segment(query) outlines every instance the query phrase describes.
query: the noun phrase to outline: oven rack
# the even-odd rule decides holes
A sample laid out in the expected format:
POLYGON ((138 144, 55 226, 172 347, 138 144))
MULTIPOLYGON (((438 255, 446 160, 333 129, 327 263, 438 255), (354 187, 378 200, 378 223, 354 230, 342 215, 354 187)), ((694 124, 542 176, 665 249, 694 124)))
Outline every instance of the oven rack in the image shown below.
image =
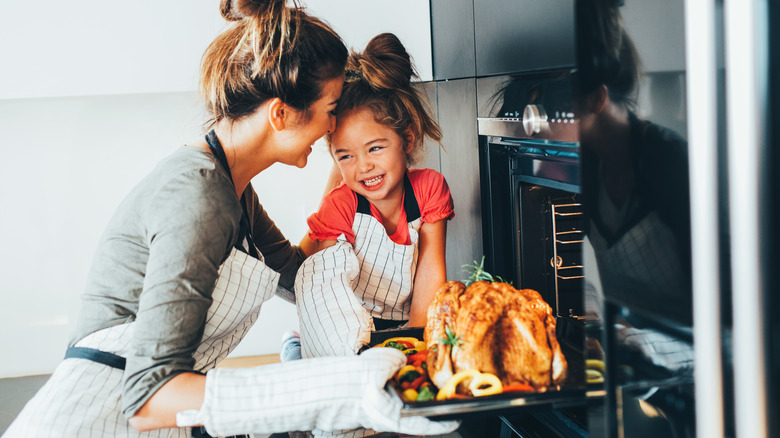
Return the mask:
POLYGON ((563 203, 557 204, 553 202, 550 206, 552 234, 553 238, 551 265, 553 270, 555 290, 556 308, 560 317, 561 312, 559 300, 559 281, 579 280, 584 278, 584 268, 581 257, 577 258, 574 262, 568 262, 561 257, 562 252, 578 252, 581 256, 584 233, 578 220, 583 216, 581 203, 563 203), (567 228, 561 225, 562 220, 567 220, 567 228), (577 226, 572 226, 573 222, 577 226))

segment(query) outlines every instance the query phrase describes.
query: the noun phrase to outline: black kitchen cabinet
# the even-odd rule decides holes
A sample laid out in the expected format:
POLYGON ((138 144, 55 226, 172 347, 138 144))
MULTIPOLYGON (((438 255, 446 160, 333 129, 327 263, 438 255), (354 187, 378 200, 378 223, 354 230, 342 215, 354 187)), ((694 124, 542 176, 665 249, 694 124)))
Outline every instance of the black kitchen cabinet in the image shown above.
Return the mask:
POLYGON ((473 0, 431 0, 431 20, 433 67, 433 75, 435 80, 441 80, 472 77, 476 75, 475 59, 473 0))
POLYGON ((476 82, 473 78, 437 82, 438 121, 444 135, 442 141, 446 149, 441 152, 441 172, 448 182, 455 206, 455 218, 447 224, 446 258, 447 262, 447 278, 453 280, 465 280, 463 265, 470 265, 479 260, 483 254, 482 241, 480 234, 482 227, 479 182, 479 159, 477 143, 476 82))
POLYGON ((576 65, 575 41, 575 0, 431 0, 431 20, 434 80, 447 80, 471 77, 482 77, 523 72, 565 69, 576 65))
POLYGON ((477 77, 522 72, 559 69, 576 66, 575 39, 575 0, 474 0, 474 7, 476 70, 477 77))

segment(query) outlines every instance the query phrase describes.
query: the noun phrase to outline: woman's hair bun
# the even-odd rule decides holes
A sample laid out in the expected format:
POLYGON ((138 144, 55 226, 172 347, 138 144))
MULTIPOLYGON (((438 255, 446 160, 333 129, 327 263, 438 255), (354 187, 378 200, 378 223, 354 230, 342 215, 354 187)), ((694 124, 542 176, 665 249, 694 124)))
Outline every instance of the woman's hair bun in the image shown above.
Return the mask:
POLYGON ((391 33, 383 33, 372 38, 361 55, 351 57, 350 61, 354 61, 357 65, 347 67, 359 71, 365 80, 373 87, 377 89, 387 89, 408 88, 415 73, 410 56, 397 36, 391 33))
POLYGON ((237 21, 247 17, 259 17, 264 15, 277 7, 284 7, 286 0, 220 0, 220 12, 225 19, 229 21, 237 21))

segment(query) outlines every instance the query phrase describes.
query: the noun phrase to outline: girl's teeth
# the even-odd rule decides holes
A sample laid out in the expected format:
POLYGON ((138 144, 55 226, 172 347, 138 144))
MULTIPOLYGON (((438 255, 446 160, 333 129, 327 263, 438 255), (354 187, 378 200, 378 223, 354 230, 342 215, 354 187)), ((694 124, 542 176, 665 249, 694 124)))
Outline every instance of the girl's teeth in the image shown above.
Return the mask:
POLYGON ((377 184, 382 181, 383 176, 379 176, 368 180, 364 180, 363 183, 367 186, 372 186, 377 184))

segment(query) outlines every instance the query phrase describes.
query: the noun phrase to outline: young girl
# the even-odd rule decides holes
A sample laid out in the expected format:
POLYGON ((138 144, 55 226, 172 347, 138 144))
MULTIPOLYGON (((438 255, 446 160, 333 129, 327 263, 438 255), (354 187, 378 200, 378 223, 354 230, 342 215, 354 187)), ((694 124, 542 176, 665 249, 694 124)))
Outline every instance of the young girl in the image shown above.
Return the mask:
POLYGON ((428 307, 437 288, 446 281, 445 250, 446 220, 453 218, 453 204, 446 181, 440 173, 430 169, 409 169, 420 151, 426 136, 437 142, 442 138, 439 128, 426 111, 422 98, 412 86, 413 67, 405 48, 393 34, 381 34, 371 40, 363 53, 352 53, 348 59, 346 79, 338 109, 336 130, 328 137, 331 152, 344 181, 324 198, 319 210, 308 219, 310 241, 301 244, 308 256, 315 253, 299 270, 296 281, 296 295, 301 326, 301 344, 303 357, 327 355, 353 354, 368 343, 371 331, 400 326, 424 326, 428 307))

